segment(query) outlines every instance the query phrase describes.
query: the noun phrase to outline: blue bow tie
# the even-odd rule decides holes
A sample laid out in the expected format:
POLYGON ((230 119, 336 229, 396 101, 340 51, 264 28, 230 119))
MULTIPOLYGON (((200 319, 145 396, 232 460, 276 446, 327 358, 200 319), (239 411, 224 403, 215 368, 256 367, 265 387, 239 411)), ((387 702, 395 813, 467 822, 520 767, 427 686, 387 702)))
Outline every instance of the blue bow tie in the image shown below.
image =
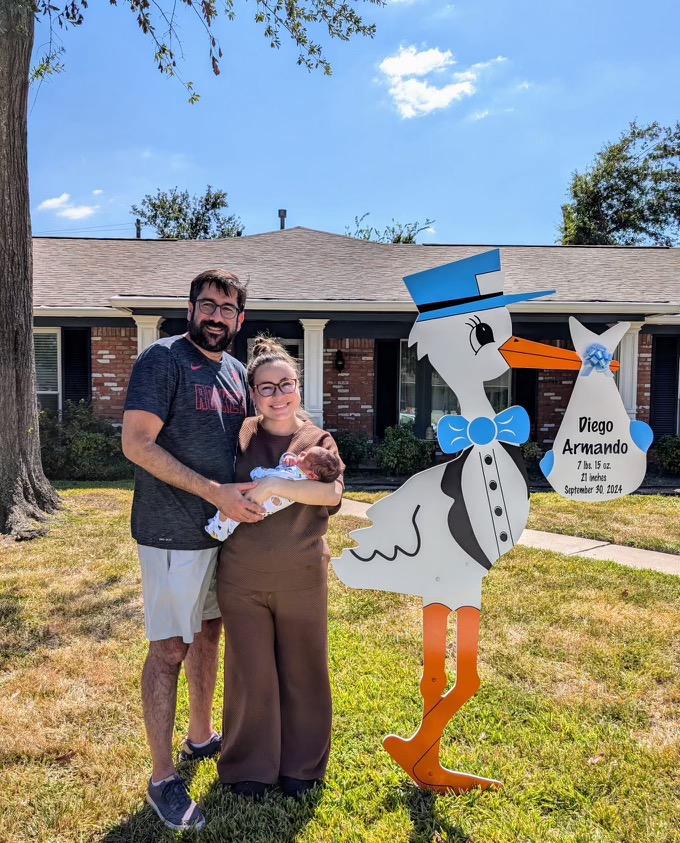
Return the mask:
POLYGON ((516 445, 522 444, 529 438, 530 422, 527 412, 521 406, 512 406, 498 414, 492 419, 485 417, 478 417, 470 421, 461 415, 445 415, 439 421, 437 428, 437 436, 443 452, 449 454, 457 453, 473 445, 484 446, 496 440, 516 445))

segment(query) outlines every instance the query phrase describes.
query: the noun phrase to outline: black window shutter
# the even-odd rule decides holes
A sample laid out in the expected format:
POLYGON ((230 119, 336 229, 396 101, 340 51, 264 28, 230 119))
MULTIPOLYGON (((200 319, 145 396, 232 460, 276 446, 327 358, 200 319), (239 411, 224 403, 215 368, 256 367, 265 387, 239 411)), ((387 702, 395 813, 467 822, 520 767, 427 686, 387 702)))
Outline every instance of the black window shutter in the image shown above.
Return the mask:
POLYGON ((665 435, 673 435, 677 434, 679 341, 677 337, 667 336, 656 336, 654 340, 652 362, 651 416, 650 422, 656 438, 665 435))
POLYGON ((91 341, 89 328, 64 328, 62 335, 63 395, 63 399, 72 401, 89 400, 91 396, 91 341))

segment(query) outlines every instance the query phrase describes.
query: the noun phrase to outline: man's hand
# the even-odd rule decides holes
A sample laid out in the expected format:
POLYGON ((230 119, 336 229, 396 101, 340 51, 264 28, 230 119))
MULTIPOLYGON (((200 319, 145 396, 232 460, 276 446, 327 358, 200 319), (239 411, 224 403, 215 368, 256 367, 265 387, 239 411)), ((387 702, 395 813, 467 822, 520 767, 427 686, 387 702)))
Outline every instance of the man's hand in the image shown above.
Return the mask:
MULTIPOLYGON (((214 504, 226 518, 230 518, 238 522, 253 523, 262 520, 266 513, 262 506, 244 496, 246 492, 252 492, 258 484, 252 482, 244 483, 221 484, 211 496, 210 502, 214 504)), ((269 495, 264 498, 266 500, 269 495)))
POLYGON ((246 498, 250 501, 257 505, 261 505, 272 496, 286 496, 282 490, 283 484, 290 484, 295 481, 286 480, 275 477, 266 477, 258 481, 255 487, 246 493, 246 498))

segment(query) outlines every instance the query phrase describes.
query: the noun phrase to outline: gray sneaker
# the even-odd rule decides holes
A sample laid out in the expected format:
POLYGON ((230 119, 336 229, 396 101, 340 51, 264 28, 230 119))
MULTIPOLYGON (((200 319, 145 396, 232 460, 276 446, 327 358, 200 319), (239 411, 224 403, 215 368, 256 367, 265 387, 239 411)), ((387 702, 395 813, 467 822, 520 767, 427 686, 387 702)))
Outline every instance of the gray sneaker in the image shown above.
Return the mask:
POLYGON ((173 830, 180 831, 192 828, 199 830, 205 826, 205 819, 197 804, 190 797, 185 783, 181 778, 175 777, 171 780, 162 782, 158 785, 154 785, 150 779, 146 797, 147 801, 154 810, 164 825, 173 830))
POLYGON ((216 757, 221 753, 222 742, 222 738, 221 734, 213 734, 208 743, 203 746, 197 746, 186 738, 183 743, 179 756, 180 762, 196 761, 216 757))

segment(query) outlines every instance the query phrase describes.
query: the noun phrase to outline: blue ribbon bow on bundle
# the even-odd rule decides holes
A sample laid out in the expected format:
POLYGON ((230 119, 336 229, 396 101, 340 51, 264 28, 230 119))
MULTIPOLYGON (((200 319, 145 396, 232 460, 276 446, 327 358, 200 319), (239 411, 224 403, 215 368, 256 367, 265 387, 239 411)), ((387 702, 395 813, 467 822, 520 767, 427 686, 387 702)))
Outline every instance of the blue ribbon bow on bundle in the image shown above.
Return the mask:
POLYGON ((614 375, 610 368, 610 365, 613 359, 613 355, 602 345, 596 343, 588 347, 583 357, 583 362, 584 366, 581 375, 587 377, 594 371, 602 372, 608 377, 613 377, 614 375))
POLYGON ((498 414, 492 419, 485 417, 478 417, 470 421, 461 415, 446 415, 439 420, 437 428, 438 441, 443 452, 449 454, 457 453, 473 445, 484 446, 496 441, 519 445, 527 441, 530 431, 530 419, 525 409, 519 406, 512 406, 498 414))

